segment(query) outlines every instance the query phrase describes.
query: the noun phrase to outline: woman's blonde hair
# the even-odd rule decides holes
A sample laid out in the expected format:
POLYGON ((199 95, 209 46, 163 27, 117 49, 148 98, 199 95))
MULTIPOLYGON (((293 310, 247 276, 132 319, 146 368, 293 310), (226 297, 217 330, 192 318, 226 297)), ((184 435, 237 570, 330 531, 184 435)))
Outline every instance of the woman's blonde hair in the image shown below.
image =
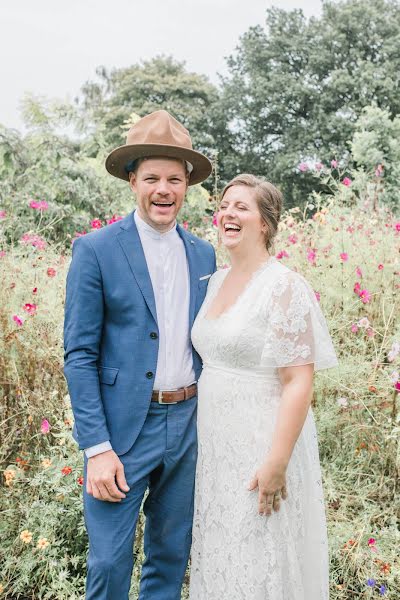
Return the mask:
POLYGON ((253 189, 255 193, 255 197, 261 217, 267 227, 265 242, 268 251, 272 245, 273 240, 276 235, 283 205, 283 197, 280 191, 272 184, 265 179, 251 174, 244 173, 236 176, 225 186, 221 196, 221 202, 228 189, 234 186, 244 186, 253 189))

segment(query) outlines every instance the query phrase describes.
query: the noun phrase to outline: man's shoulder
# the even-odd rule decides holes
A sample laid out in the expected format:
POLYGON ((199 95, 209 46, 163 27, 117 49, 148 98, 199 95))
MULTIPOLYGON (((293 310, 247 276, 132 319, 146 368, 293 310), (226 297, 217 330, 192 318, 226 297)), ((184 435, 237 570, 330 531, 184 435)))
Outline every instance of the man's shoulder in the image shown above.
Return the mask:
MULTIPOLYGON (((113 240, 120 230, 122 226, 127 223, 131 215, 129 215, 122 219, 114 222, 99 229, 90 232, 78 238, 80 240, 84 243, 86 243, 94 248, 101 247, 106 243, 113 240)), ((75 244, 77 240, 73 243, 75 244)))
POLYGON ((184 234, 188 240, 196 245, 199 249, 203 250, 203 249, 213 253, 214 251, 214 247, 209 241, 199 237, 187 230, 184 230, 184 234))

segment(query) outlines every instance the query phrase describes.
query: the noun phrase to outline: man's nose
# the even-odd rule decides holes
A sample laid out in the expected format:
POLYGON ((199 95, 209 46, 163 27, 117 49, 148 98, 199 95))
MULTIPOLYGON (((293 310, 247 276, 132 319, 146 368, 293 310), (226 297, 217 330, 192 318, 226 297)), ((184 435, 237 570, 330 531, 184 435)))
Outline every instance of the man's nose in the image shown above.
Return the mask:
POLYGON ((163 195, 168 194, 170 190, 169 189, 168 181, 165 179, 160 179, 158 182, 156 189, 156 192, 159 194, 163 195))

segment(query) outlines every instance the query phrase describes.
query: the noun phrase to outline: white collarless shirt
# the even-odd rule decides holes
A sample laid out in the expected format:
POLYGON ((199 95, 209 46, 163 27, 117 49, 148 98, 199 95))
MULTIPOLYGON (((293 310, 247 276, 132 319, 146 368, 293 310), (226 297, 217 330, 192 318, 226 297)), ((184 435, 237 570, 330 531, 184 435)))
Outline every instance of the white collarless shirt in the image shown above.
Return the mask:
POLYGON ((134 216, 149 272, 154 294, 159 332, 159 347, 157 367, 154 383, 154 390, 171 390, 187 386, 195 381, 189 326, 189 312, 190 294, 189 271, 184 243, 176 229, 176 222, 173 228, 164 233, 160 233, 147 224, 135 210, 134 216))
MULTIPOLYGON (((144 253, 152 285, 156 307, 159 338, 159 347, 157 365, 153 389, 158 390, 172 390, 187 386, 195 381, 195 374, 194 370, 189 325, 190 281, 188 265, 184 243, 176 229, 176 223, 168 232, 160 233, 149 225, 141 218, 136 210, 133 215, 144 253)), ((85 453, 88 458, 112 448, 110 442, 105 442, 86 449, 85 453)))

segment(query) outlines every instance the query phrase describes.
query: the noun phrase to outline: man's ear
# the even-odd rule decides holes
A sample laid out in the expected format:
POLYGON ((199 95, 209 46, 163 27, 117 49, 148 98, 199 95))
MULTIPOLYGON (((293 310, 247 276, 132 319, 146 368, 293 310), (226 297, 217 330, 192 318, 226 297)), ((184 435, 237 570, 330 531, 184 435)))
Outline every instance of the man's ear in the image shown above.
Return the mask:
POLYGON ((129 174, 129 184, 131 189, 135 194, 136 192, 136 175, 132 170, 129 174))

